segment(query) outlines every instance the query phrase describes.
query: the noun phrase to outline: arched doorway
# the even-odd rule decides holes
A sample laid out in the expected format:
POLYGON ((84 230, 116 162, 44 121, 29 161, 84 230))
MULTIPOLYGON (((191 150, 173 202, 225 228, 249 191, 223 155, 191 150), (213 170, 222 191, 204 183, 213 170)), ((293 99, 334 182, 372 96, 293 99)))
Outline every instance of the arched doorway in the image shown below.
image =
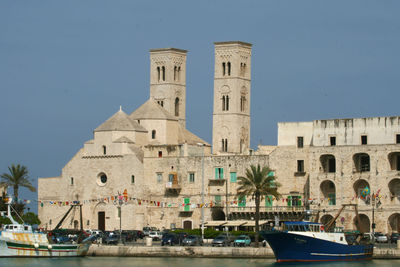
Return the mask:
MULTIPOLYGON (((326 214, 322 216, 320 220, 320 221, 323 225, 327 225, 333 218, 333 216, 329 214, 326 214)), ((335 227, 336 223, 335 224, 334 222, 333 227, 335 227)))
POLYGON ((354 168, 356 172, 369 172, 370 170, 370 158, 368 154, 364 153, 358 153, 353 156, 354 168))
POLYGON ((371 227, 370 220, 368 216, 364 214, 359 214, 360 220, 359 224, 358 222, 358 228, 357 225, 357 217, 354 217, 353 222, 354 224, 354 228, 358 230, 363 233, 371 232, 370 231, 371 227))
POLYGON ((400 152, 391 152, 393 153, 389 153, 388 158, 390 165, 391 170, 395 170, 400 171, 400 152))
POLYGON ((73 222, 74 226, 74 229, 77 230, 78 230, 79 224, 78 220, 74 220, 74 224, 73 222))
POLYGON ((212 211, 212 220, 215 221, 221 221, 225 220, 225 214, 221 208, 213 208, 212 211))
POLYGON ((323 195, 324 199, 327 199, 329 205, 336 205, 336 194, 335 185, 332 181, 328 180, 326 180, 322 182, 320 186, 320 189, 323 195))
POLYGON ((391 198, 400 198, 400 180, 399 178, 395 178, 390 181, 388 185, 391 196, 391 198))
POLYGON ((334 155, 328 154, 324 154, 326 155, 321 155, 320 160, 321 165, 322 169, 322 172, 327 173, 335 173, 336 171, 336 161, 334 155))
POLYGON ((353 184, 353 188, 355 193, 358 198, 361 197, 363 197, 363 193, 362 195, 363 190, 367 188, 367 186, 370 190, 370 186, 369 184, 366 180, 360 179, 353 184))
POLYGON ((400 233, 400 214, 398 213, 393 213, 388 219, 389 228, 389 232, 391 232, 400 233))
POLYGON ((191 230, 192 228, 192 221, 184 221, 183 224, 183 228, 186 230, 191 230))

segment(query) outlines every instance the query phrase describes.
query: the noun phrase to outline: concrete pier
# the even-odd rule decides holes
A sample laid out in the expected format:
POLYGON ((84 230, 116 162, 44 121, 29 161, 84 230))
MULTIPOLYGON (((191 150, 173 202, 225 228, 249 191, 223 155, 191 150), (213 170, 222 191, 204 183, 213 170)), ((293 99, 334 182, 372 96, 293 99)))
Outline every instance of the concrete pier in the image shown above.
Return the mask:
MULTIPOLYGON (((133 257, 197 257, 220 258, 275 258, 272 249, 263 247, 257 248, 217 247, 210 247, 206 246, 202 247, 163 246, 116 246, 92 245, 89 250, 88 256, 133 257)), ((400 249, 382 249, 374 248, 374 259, 400 259, 400 249)))

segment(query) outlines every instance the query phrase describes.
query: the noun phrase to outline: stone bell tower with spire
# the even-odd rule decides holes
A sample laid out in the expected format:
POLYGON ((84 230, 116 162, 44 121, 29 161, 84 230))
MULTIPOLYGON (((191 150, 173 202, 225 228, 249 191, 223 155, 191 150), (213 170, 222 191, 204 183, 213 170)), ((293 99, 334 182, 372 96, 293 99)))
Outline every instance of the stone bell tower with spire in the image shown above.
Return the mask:
POLYGON ((171 114, 177 118, 182 126, 185 127, 186 120, 185 116, 186 110, 186 55, 188 51, 174 48, 166 48, 162 49, 154 49, 150 50, 150 98, 154 100, 171 114))
POLYGON ((213 126, 213 154, 248 154, 250 147, 250 96, 251 74, 251 44, 238 41, 233 41, 229 42, 215 42, 215 63, 214 86, 213 126))

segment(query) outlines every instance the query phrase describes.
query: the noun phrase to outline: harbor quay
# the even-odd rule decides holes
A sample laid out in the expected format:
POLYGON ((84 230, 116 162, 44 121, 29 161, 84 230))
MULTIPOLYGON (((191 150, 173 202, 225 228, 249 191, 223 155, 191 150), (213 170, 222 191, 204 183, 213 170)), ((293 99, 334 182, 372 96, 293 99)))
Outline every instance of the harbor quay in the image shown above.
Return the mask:
MULTIPOLYGON (((182 246, 151 246, 141 245, 135 246, 113 245, 92 245, 89 250, 87 256, 112 257, 193 257, 222 258, 274 258, 274 253, 270 247, 262 247, 257 248, 253 247, 242 248, 234 247, 221 247, 199 246, 190 247, 182 246)), ((398 243, 397 247, 383 248, 379 248, 375 247, 373 257, 375 259, 400 259, 400 246, 398 243)))

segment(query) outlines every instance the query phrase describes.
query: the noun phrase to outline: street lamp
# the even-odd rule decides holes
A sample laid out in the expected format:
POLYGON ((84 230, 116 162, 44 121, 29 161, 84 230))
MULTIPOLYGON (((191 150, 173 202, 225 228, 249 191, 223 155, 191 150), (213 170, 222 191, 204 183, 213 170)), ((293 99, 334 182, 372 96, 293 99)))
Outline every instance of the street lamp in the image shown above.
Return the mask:
POLYGON ((121 207, 125 204, 126 204, 126 200, 123 194, 118 193, 118 197, 114 200, 113 204, 117 206, 120 223, 119 224, 119 245, 123 244, 122 241, 122 211, 121 207))
POLYGON ((202 201, 201 208, 201 235, 203 240, 204 238, 204 156, 205 144, 201 143, 197 143, 197 145, 201 146, 203 148, 202 151, 202 181, 201 198, 201 203, 202 201))

